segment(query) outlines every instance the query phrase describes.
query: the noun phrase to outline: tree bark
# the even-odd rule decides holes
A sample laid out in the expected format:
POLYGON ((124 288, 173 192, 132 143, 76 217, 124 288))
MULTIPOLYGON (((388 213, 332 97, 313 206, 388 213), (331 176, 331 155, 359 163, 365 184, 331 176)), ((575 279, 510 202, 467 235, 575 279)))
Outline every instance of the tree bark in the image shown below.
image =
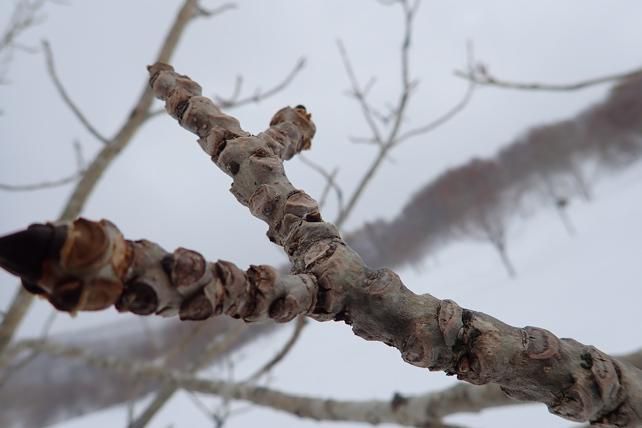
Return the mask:
MULTIPOLYGON (((319 321, 336 320, 352 326, 353 333, 367 340, 376 340, 399 349, 406 363, 441 371, 473 384, 498 384, 506 394, 518 399, 545 403, 552 413, 576 421, 589 421, 595 425, 628 426, 642 425, 642 371, 572 339, 559 339, 549 331, 536 327, 514 328, 488 315, 462 308, 451 300, 440 300, 428 294, 416 295, 406 288, 396 274, 388 269, 370 270, 358 255, 345 244, 334 226, 322 220, 316 202, 302 191, 294 188, 285 175, 282 161, 309 147, 315 128, 303 107, 281 109, 273 118, 268 130, 254 137, 242 130, 237 120, 222 113, 209 99, 201 96, 201 87, 186 76, 175 73, 172 67, 160 63, 150 67, 150 83, 156 96, 166 102, 166 109, 184 127, 200 136, 199 144, 219 168, 233 178, 231 193, 269 226, 268 237, 286 250, 293 267, 292 275, 282 275, 268 266, 252 266, 245 273, 228 262, 207 263, 200 254, 180 248, 169 254, 150 241, 126 241, 114 225, 105 221, 96 223, 81 219, 69 225, 50 226, 52 236, 65 236, 63 243, 49 238, 43 272, 20 270, 20 263, 32 260, 12 260, 13 273, 37 278, 37 287, 60 309, 72 311, 87 309, 96 310, 115 304, 118 309, 141 314, 179 315, 183 319, 203 319, 223 313, 249 322, 268 318, 285 322, 302 313, 319 321)), ((30 231, 3 239, 31 239, 30 231)))

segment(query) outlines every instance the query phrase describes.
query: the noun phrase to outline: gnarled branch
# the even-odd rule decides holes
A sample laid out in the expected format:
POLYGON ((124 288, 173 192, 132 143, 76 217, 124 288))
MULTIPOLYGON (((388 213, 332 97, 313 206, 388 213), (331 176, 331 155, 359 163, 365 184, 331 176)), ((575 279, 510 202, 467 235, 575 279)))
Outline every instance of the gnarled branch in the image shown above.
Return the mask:
POLYGON ((309 146, 315 129, 305 108, 283 108, 273 117, 268 130, 254 137, 244 132, 236 119, 222 113, 209 99, 201 96, 201 87, 186 76, 176 74, 171 66, 160 63, 150 66, 150 83, 156 96, 165 101, 168 112, 184 127, 199 136, 199 144, 221 170, 233 178, 231 193, 257 217, 269 224, 268 237, 288 252, 294 273, 281 276, 267 266, 251 267, 246 274, 226 262, 207 264, 201 255, 181 248, 168 257, 163 249, 147 241, 127 242, 110 222, 95 223, 80 219, 69 225, 38 225, 0 240, 1 265, 23 278, 31 291, 44 294, 62 310, 101 309, 115 303, 118 309, 139 313, 178 314, 184 319, 203 319, 222 312, 249 321, 271 318, 281 322, 302 313, 320 321, 335 320, 351 325, 354 333, 364 339, 381 341, 400 350, 406 363, 441 371, 473 384, 498 384, 506 394, 518 399, 545 403, 552 413, 573 420, 625 427, 642 423, 642 371, 572 339, 559 339, 549 331, 535 327, 515 328, 483 313, 465 309, 450 300, 440 300, 428 294, 416 295, 405 287, 397 275, 388 269, 370 270, 343 241, 334 226, 323 221, 315 201, 288 181, 281 162, 309 146), (23 245, 30 251, 6 251, 23 245))

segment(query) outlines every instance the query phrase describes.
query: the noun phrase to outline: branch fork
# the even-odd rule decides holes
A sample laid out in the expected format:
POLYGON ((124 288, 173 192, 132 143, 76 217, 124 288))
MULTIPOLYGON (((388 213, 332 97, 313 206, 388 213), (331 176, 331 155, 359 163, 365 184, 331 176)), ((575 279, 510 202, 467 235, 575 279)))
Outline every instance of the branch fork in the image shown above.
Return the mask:
MULTIPOLYGON (((49 226, 51 236, 42 235, 56 245, 42 254, 42 272, 33 271, 37 263, 23 264, 8 251, 0 251, 0 263, 12 272, 35 281, 45 296, 66 310, 98 309, 114 304, 117 309, 142 314, 178 315, 183 319, 203 319, 223 313, 252 322, 270 318, 284 322, 302 314, 318 320, 345 321, 360 338, 379 341, 399 349, 404 360, 413 365, 441 371, 473 384, 496 383, 513 398, 545 403, 551 412, 574 421, 590 421, 596 426, 639 426, 642 422, 642 371, 575 340, 557 338, 552 332, 536 327, 515 328, 483 313, 465 309, 450 300, 440 300, 428 294, 416 295, 405 286, 397 275, 388 269, 372 270, 344 243, 335 227, 323 221, 316 202, 304 192, 293 187, 285 175, 282 162, 309 147, 316 128, 304 106, 283 108, 274 116, 267 130, 255 136, 243 131, 236 119, 221 112, 209 99, 202 97, 200 86, 165 63, 149 66, 151 86, 156 96, 165 101, 167 111, 180 125, 199 136, 199 144, 217 166, 233 179, 231 193, 257 217, 268 223, 268 237, 286 250, 293 267, 290 275, 281 275, 270 266, 252 266, 245 272, 228 262, 207 263, 202 255, 182 248, 169 253, 150 241, 127 241, 107 220, 96 223, 81 219, 70 224, 49 226), (50 237, 63 235, 63 244, 50 237)), ((0 250, 4 241, 18 238, 13 235, 0 239, 0 250)))

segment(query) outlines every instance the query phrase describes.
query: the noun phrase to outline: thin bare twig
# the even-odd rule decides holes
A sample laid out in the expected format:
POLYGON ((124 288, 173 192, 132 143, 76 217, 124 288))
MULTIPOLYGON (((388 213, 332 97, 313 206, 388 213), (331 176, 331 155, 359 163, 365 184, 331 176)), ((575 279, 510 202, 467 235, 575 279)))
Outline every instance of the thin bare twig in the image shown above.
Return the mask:
POLYGON ((77 167, 77 171, 84 171, 86 168, 86 163, 84 157, 81 143, 77 140, 74 140, 72 143, 75 155, 76 163, 77 167))
MULTIPOLYGON (((247 324, 239 324, 236 328, 232 329, 219 340, 212 341, 204 351, 200 358, 191 365, 187 370, 188 373, 194 373, 208 365, 217 358, 228 351, 230 347, 247 328, 247 324)), ((163 387, 141 413, 130 424, 127 428, 144 428, 172 397, 179 388, 175 385, 170 384, 163 387)))
POLYGON ((34 52, 33 48, 21 44, 17 40, 24 32, 31 28, 40 24, 44 21, 44 16, 39 13, 48 0, 19 0, 15 5, 10 19, 5 30, 0 36, 0 85, 6 84, 6 77, 15 50, 19 50, 30 53, 34 52))
POLYGON ((375 123, 372 111, 359 89, 359 85, 351 66, 345 49, 340 42, 339 49, 351 82, 355 96, 359 102, 365 119, 373 134, 373 140, 379 144, 379 153, 361 179, 347 202, 345 209, 341 211, 335 223, 337 227, 341 228, 353 210, 365 189, 387 156, 397 139, 412 90, 416 84, 410 80, 409 61, 409 51, 412 40, 412 23, 421 0, 417 0, 411 4, 406 0, 397 1, 402 7, 404 16, 404 30, 401 48, 400 62, 402 90, 397 103, 393 110, 395 114, 387 138, 383 139, 375 123))
POLYGON ((395 146, 411 138, 428 133, 443 125, 454 117, 466 107, 472 98, 476 84, 472 81, 467 87, 463 97, 450 109, 432 121, 422 126, 412 129, 401 134, 395 141, 395 146))
POLYGON ((471 81, 478 85, 491 86, 507 89, 538 91, 572 91, 584 89, 593 86, 624 79, 642 76, 642 68, 637 68, 633 70, 625 72, 606 75, 570 83, 564 83, 556 84, 536 82, 521 82, 505 80, 497 78, 489 74, 485 66, 479 65, 472 70, 465 71, 457 70, 453 73, 456 76, 471 81))
POLYGON ((337 199, 339 213, 343 211, 343 192, 340 186, 336 181, 336 172, 329 172, 324 168, 320 165, 314 162, 303 155, 299 154, 299 159, 306 165, 325 178, 327 184, 321 197, 319 203, 321 207, 324 204, 327 193, 327 189, 334 188, 337 199))
POLYGON ((213 9, 208 9, 202 6, 199 2, 196 7, 196 16, 201 17, 207 17, 207 18, 215 16, 231 10, 237 9, 237 5, 234 3, 226 3, 219 6, 213 9))
MULTIPOLYGON (((4 386, 9 379, 14 375, 33 361, 40 353, 38 350, 30 350, 29 355, 11 367, 7 367, 5 376, 0 379, 0 388, 4 386)), ((42 328, 39 340, 44 343, 49 336, 52 326, 58 315, 58 311, 54 309, 47 318, 42 328)))
POLYGON ((23 0, 16 3, 7 27, 0 38, 0 52, 12 46, 15 46, 15 42, 19 35, 29 28, 39 24, 42 22, 42 17, 37 14, 45 4, 46 0, 39 0, 32 2, 27 0, 23 0))
POLYGON ((338 200, 339 210, 341 210, 343 205, 342 198, 342 193, 338 184, 336 189, 333 185, 333 183, 336 183, 336 178, 340 169, 336 166, 328 175, 328 179, 319 199, 319 206, 322 210, 325 206, 330 190, 334 188, 336 192, 338 200))
POLYGON ((42 190, 58 187, 77 181, 82 177, 85 171, 84 161, 82 155, 82 150, 79 142, 73 141, 72 143, 76 160, 77 170, 75 173, 59 179, 27 184, 17 185, 8 184, 4 183, 0 183, 0 190, 18 192, 42 190))
MULTIPOLYGON (((302 417, 323 420, 363 422, 373 424, 388 422, 406 425, 420 425, 427 428, 453 428, 455 426, 441 423, 439 418, 431 415, 431 410, 436 411, 443 402, 430 402, 431 395, 418 396, 426 406, 408 406, 408 411, 395 411, 399 398, 412 400, 416 397, 403 397, 397 394, 390 400, 343 401, 301 396, 248 384, 217 380, 208 380, 161 366, 140 361, 133 361, 94 354, 78 347, 74 347, 39 341, 23 341, 16 345, 20 349, 33 349, 53 355, 79 359, 93 367, 103 368, 136 377, 159 380, 180 389, 223 397, 233 400, 241 400, 289 413, 302 417)), ((460 407, 458 402, 454 400, 455 410, 449 413, 465 411, 465 404, 460 407)), ((505 401, 510 399, 500 392, 505 401)), ((516 405, 521 402, 513 401, 516 405)))
MULTIPOLYGON (((211 96, 218 103, 219 107, 230 110, 236 108, 252 103, 258 103, 282 91, 289 85, 305 66, 306 62, 305 58, 301 57, 290 72, 282 80, 266 91, 262 91, 259 89, 252 95, 244 97, 240 96, 243 84, 243 76, 236 77, 232 93, 228 98, 217 95, 211 96)), ((148 118, 152 118, 165 113, 165 109, 156 109, 148 113, 148 118)))
MULTIPOLYGON (((365 92, 361 88, 355 73, 347 51, 342 41, 338 39, 337 45, 348 76, 351 84, 351 90, 350 95, 356 99, 361 107, 362 113, 373 135, 373 141, 380 145, 383 144, 381 133, 375 121, 375 116, 372 108, 367 101, 365 92)), ((368 88, 372 86, 371 84, 368 88)))
POLYGON ((292 334, 281 350, 280 350, 267 362, 254 373, 246 379, 246 383, 254 382, 264 375, 268 373, 284 359, 297 342, 307 322, 304 316, 299 316, 296 321, 292 334))
MULTIPOLYGON (((357 96, 365 118, 373 133, 373 137, 352 139, 354 142, 375 144, 379 146, 378 154, 364 174, 349 198, 345 208, 334 223, 340 228, 346 221, 366 188, 382 164, 384 160, 389 158, 391 149, 398 145, 403 141, 415 136, 430 132, 449 121, 464 109, 470 101, 474 91, 474 83, 470 84, 463 98, 454 106, 441 116, 425 125, 403 132, 403 123, 410 98, 417 83, 410 76, 409 53, 412 42, 413 21, 420 5, 420 0, 411 1, 407 0, 394 0, 383 4, 400 4, 403 10, 404 28, 400 58, 401 80, 401 92, 395 107, 388 107, 389 114, 382 115, 368 105, 363 97, 357 96), (385 139, 382 139, 374 122, 374 117, 379 117, 381 122, 385 125, 389 125, 389 131, 385 139)), ((340 51, 353 87, 358 89, 359 86, 347 56, 345 49, 340 44, 340 51)), ((472 48, 469 44, 467 52, 469 68, 472 60, 472 48)))
POLYGON ((71 110, 87 131, 104 144, 108 144, 112 141, 104 136, 92 125, 79 108, 73 101, 67 92, 55 70, 53 55, 51 47, 48 41, 43 40, 42 45, 45 56, 48 73, 54 84, 59 94, 65 103, 71 110))
POLYGON ((258 103, 280 92, 286 88, 300 72, 305 67, 306 61, 304 57, 300 57, 297 61, 295 65, 287 75, 279 82, 272 87, 264 91, 257 89, 253 95, 244 97, 240 97, 241 90, 243 81, 242 77, 238 76, 235 83, 233 94, 228 98, 215 95, 213 97, 218 105, 222 108, 228 109, 240 107, 250 103, 258 103))
POLYGON ((51 188, 59 187, 70 183, 78 181, 82 174, 83 173, 73 173, 75 174, 58 179, 54 180, 28 184, 24 184, 14 185, 10 184, 0 183, 0 190, 7 191, 19 192, 30 191, 43 190, 51 188))

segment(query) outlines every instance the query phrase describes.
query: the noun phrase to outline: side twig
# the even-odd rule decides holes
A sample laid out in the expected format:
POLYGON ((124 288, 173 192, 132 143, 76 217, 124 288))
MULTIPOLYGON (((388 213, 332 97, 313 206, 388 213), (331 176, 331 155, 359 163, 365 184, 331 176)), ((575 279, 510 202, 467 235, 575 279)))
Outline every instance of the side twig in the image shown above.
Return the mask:
POLYGON ((90 122, 71 98, 62 83, 56 72, 54 62, 52 49, 48 41, 44 40, 42 43, 43 51, 45 55, 47 69, 48 73, 54 84, 60 96, 76 117, 91 135, 104 144, 109 144, 111 141, 100 133, 90 122))
POLYGON ((267 362, 260 368, 246 379, 246 383, 256 382, 261 377, 269 372, 284 359, 297 342, 307 322, 304 316, 299 316, 296 321, 292 334, 281 350, 280 350, 267 362))
POLYGON ((470 69, 466 71, 459 70, 455 70, 454 75, 458 77, 483 86, 492 86, 507 89, 535 91, 574 91, 583 89, 597 85, 640 76, 642 75, 642 68, 637 68, 633 70, 625 72, 611 74, 574 82, 556 84, 537 82, 522 82, 506 80, 495 77, 490 74, 485 66, 478 64, 474 69, 470 69))

